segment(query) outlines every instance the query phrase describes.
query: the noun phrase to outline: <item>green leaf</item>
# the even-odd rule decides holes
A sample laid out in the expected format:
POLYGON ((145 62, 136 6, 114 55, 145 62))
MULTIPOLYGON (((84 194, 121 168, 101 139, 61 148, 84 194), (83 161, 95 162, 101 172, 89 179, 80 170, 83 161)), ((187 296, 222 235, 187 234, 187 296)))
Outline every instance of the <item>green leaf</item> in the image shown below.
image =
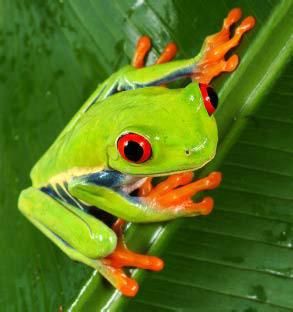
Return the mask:
POLYGON ((205 311, 292 311, 293 264, 293 201, 292 192, 293 180, 292 143, 293 129, 292 82, 292 64, 288 64, 292 51, 292 1, 205 1, 111 1, 75 0, 46 2, 38 0, 8 1, 0 0, 0 43, 3 48, 0 52, 0 169, 2 181, 0 190, 1 226, 0 296, 3 309, 7 311, 56 311, 59 306, 70 307, 72 311, 126 310, 131 311, 192 310, 205 311), (189 57, 196 54, 206 36, 218 30, 228 10, 236 6, 242 7, 246 15, 253 14, 257 20, 256 28, 245 37, 237 51, 241 57, 241 64, 233 75, 223 75, 215 82, 221 101, 217 116, 221 139, 216 159, 201 174, 218 167, 224 174, 223 186, 210 194, 216 199, 216 210, 208 217, 193 218, 164 224, 132 226, 126 235, 131 248, 143 252, 149 251, 164 258, 167 267, 161 273, 154 273, 136 270, 134 274, 142 286, 137 297, 133 299, 123 298, 97 274, 83 265, 74 263, 19 214, 16 207, 19 192, 30 184, 29 173, 31 167, 52 142, 97 84, 130 60, 137 37, 143 33, 152 36, 154 45, 153 59, 169 40, 175 41, 180 49, 180 58, 189 57))

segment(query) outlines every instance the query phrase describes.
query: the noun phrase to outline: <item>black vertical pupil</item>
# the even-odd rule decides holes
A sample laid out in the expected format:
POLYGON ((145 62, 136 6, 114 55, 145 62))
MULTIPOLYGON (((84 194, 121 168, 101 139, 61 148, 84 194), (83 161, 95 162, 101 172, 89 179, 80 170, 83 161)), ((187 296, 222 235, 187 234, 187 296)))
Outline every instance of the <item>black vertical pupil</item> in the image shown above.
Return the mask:
POLYGON ((216 93, 213 89, 214 88, 208 87, 207 90, 208 95, 210 99, 210 101, 213 107, 216 109, 218 104, 218 97, 216 93))
POLYGON ((143 149, 140 145, 140 144, 134 141, 128 141, 124 148, 124 153, 128 160, 129 159, 131 161, 136 162, 140 160, 142 158, 143 154, 143 149))

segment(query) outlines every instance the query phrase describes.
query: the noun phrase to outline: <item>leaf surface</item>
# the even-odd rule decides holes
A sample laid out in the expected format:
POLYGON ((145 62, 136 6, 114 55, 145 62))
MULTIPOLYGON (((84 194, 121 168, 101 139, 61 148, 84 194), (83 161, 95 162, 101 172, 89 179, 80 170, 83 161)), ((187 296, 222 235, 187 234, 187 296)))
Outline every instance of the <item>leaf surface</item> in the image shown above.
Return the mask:
POLYGON ((161 311, 178 310, 217 311, 292 311, 293 267, 292 235, 293 209, 293 182, 292 142, 293 130, 292 82, 292 66, 289 61, 292 50, 292 1, 142 1, 53 1, 46 3, 40 0, 16 2, 1 0, 0 5, 0 80, 0 167, 2 180, 0 194, 2 228, 0 244, 2 252, 0 271, 0 298, 5 311, 56 311, 59 306, 68 307, 73 311, 122 311, 161 311), (254 15, 258 21, 255 29, 245 37, 237 51, 241 57, 241 64, 233 75, 223 75, 214 82, 222 101, 216 115, 221 139, 216 159, 201 174, 218 167, 224 174, 223 186, 212 193, 216 201, 216 208, 211 216, 156 225, 133 226, 128 231, 129 246, 135 250, 161 255, 167 264, 165 270, 159 273, 136 271, 135 276, 142 282, 138 297, 130 300, 122 297, 89 268, 71 261, 25 219, 16 210, 19 192, 30 184, 29 173, 31 167, 48 147, 98 83, 130 60, 138 35, 147 34, 153 38, 154 50, 150 57, 151 62, 169 40, 175 41, 180 49, 179 59, 197 54, 205 37, 217 31, 229 9, 236 6, 242 7, 245 15, 254 15))

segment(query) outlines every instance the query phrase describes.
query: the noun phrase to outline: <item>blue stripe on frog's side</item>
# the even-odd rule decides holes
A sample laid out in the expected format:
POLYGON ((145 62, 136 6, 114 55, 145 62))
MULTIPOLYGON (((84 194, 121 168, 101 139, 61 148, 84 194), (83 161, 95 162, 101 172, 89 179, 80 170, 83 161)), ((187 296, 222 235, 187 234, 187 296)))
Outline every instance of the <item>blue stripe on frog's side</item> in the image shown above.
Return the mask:
MULTIPOLYGON (((97 207, 91 206, 79 200, 71 195, 68 189, 68 183, 65 181, 61 183, 49 184, 41 188, 40 190, 55 199, 61 202, 69 204, 85 212, 94 216, 108 225, 112 225, 117 218, 106 212, 102 210, 97 207)), ((105 187, 119 190, 118 189, 124 181, 125 177, 122 173, 112 170, 107 170, 99 172, 93 173, 82 176, 80 178, 84 179, 86 183, 90 183, 105 187)))
POLYGON ((68 191, 68 186, 66 182, 62 183, 64 184, 57 184, 51 185, 53 184, 49 184, 46 186, 41 188, 40 190, 55 199, 62 202, 67 203, 78 208, 85 211, 88 206, 73 197, 68 191))
POLYGON ((117 171, 113 170, 104 170, 102 171, 81 176, 85 181, 85 182, 90 184, 91 183, 100 186, 109 187, 107 188, 115 189, 120 188, 123 183, 125 179, 125 175, 117 171))
POLYGON ((69 194, 66 181, 63 185, 59 184, 55 185, 56 186, 50 185, 50 184, 45 187, 42 187, 41 190, 42 191, 56 200, 57 200, 62 203, 66 203, 71 205, 79 209, 80 209, 86 213, 91 215, 108 225, 110 227, 112 226, 117 219, 116 217, 112 215, 97 207, 88 205, 78 200, 69 194))
POLYGON ((122 90, 131 90, 153 86, 159 86, 163 84, 169 83, 178 79, 190 76, 194 70, 194 66, 193 65, 181 69, 175 72, 162 77, 159 79, 151 81, 145 83, 133 82, 132 84, 124 85, 122 90))
POLYGON ((111 189, 118 193, 129 201, 134 202, 132 203, 139 204, 140 202, 139 197, 131 196, 126 193, 122 191, 121 187, 124 184, 127 177, 126 175, 120 172, 113 170, 105 170, 103 171, 86 175, 80 177, 88 184, 94 184, 100 186, 106 187, 111 189))

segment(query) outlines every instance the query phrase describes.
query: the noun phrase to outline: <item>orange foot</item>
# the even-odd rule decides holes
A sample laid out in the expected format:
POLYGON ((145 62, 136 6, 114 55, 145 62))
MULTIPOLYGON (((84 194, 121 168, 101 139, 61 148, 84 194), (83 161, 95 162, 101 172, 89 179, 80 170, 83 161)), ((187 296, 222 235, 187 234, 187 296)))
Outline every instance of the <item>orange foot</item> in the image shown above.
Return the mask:
POLYGON ((244 33, 253 28, 255 24, 255 19, 251 16, 246 17, 236 29, 232 38, 230 38, 230 27, 241 19, 242 12, 240 8, 235 8, 230 11, 223 23, 221 31, 213 35, 209 36, 205 39, 203 47, 201 51, 201 57, 197 64, 196 70, 194 74, 193 78, 201 83, 208 84, 216 76, 223 72, 231 72, 237 67, 239 60, 236 54, 232 55, 228 60, 225 60, 225 55, 229 50, 238 45, 244 33))
POLYGON ((165 180, 158 184, 157 186, 153 187, 151 183, 151 178, 148 178, 139 190, 139 196, 143 196, 143 199, 149 204, 160 208, 169 209, 171 214, 172 212, 182 215, 195 215, 199 214, 206 215, 212 211, 213 207, 213 199, 210 197, 206 197, 201 201, 197 203, 192 201, 192 197, 201 191, 214 189, 221 183, 221 172, 212 172, 206 177, 193 182, 192 183, 193 175, 191 171, 170 176, 165 180))
POLYGON ((144 255, 133 252, 128 249, 124 241, 123 232, 123 227, 125 223, 122 219, 118 219, 113 226, 113 229, 117 235, 118 239, 117 247, 114 252, 102 260, 104 267, 104 271, 110 280, 114 285, 118 289, 126 296, 132 297, 136 295, 139 287, 137 283, 134 279, 130 278, 123 272, 122 267, 132 267, 146 269, 154 271, 158 271, 162 270, 164 266, 164 262, 160 258, 152 256, 144 255))

